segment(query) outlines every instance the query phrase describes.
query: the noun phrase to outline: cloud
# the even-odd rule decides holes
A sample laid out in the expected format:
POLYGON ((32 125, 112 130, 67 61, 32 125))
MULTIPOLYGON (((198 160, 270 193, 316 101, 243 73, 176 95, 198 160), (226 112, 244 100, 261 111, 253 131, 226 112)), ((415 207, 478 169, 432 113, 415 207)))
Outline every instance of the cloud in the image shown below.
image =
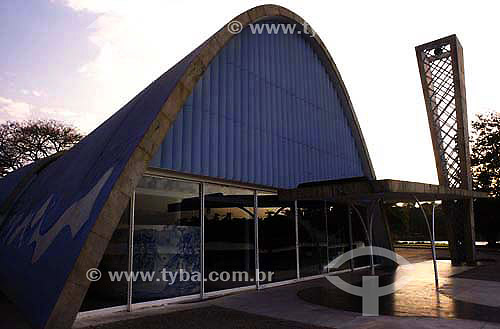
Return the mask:
POLYGON ((58 117, 73 117, 78 116, 78 113, 66 110, 62 108, 61 108, 42 107, 37 110, 42 114, 45 114, 49 116, 58 117))
POLYGON ((82 114, 71 111, 67 109, 47 106, 39 106, 21 101, 15 100, 0 96, 0 122, 11 121, 20 121, 32 119, 53 119, 64 122, 73 123, 78 119, 82 119, 82 114))
POLYGON ((25 89, 21 89, 20 92, 24 95, 32 95, 38 97, 42 96, 43 93, 41 91, 35 90, 30 90, 32 91, 25 89))
POLYGON ((131 5, 131 1, 125 0, 64 0, 51 0, 52 2, 61 3, 71 8, 76 11, 87 11, 95 13, 109 13, 113 12, 120 11, 120 9, 131 5))
MULTIPOLYGON (((212 27, 209 23, 200 33, 199 25, 204 25, 197 16, 193 23, 180 15, 170 15, 174 12, 182 12, 177 3, 170 1, 149 1, 145 4, 126 0, 102 0, 98 1, 68 0, 53 0, 77 11, 87 11, 95 14, 96 18, 88 28, 90 32, 88 39, 89 44, 97 50, 97 54, 87 62, 76 69, 81 76, 84 85, 92 86, 92 96, 86 109, 87 114, 103 120, 113 114, 153 81, 175 64, 218 29, 221 22, 227 19, 213 20, 203 16, 203 20, 212 21, 212 27)), ((229 12, 239 12, 228 8, 229 12)))
POLYGON ((30 104, 23 102, 13 100, 8 98, 0 97, 0 120, 24 120, 30 118, 31 114, 31 108, 30 104))

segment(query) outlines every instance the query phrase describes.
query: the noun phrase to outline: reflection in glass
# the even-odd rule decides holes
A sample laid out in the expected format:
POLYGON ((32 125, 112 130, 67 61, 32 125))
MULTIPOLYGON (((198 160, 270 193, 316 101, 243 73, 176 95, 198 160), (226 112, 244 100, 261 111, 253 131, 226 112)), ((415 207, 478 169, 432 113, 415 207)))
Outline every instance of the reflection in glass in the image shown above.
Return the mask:
MULTIPOLYGON (((132 303, 199 294, 201 290, 201 216, 200 183, 148 176, 143 176, 136 189, 134 221, 133 262, 133 279, 132 303), (180 273, 188 272, 191 279, 179 280, 180 273), (165 276, 164 272, 179 276, 174 281, 165 276)), ((348 207, 337 203, 321 201, 298 201, 298 220, 296 224, 294 202, 279 201, 276 193, 257 192, 258 208, 257 213, 259 249, 258 253, 259 269, 261 273, 273 273, 272 277, 261 277, 261 284, 273 283, 297 278, 297 254, 299 259, 300 277, 306 277, 327 272, 326 265, 340 255, 350 250, 348 207)), ((254 190, 205 183, 205 291, 209 292, 255 285, 255 245, 254 190), (219 277, 214 280, 209 276, 215 272, 219 277), (224 279, 219 276, 223 273, 229 273, 224 279)), ((102 273, 114 272, 127 273, 129 260, 130 206, 123 214, 99 266, 102 273)), ((81 308, 84 311, 127 304, 127 279, 111 282, 108 275, 103 275, 100 280, 91 284, 81 308)), ((367 245, 366 235, 358 215, 353 210, 351 220, 353 249, 367 245)), ((370 265, 369 256, 355 258, 355 267, 370 265)), ((362 216, 366 218, 367 207, 357 206, 362 216)), ((330 271, 347 268, 351 265, 347 261, 339 268, 330 271)))
POLYGON ((122 215, 120 221, 109 242, 106 250, 98 267, 102 275, 101 279, 91 283, 87 293, 80 309, 81 312, 109 307, 119 306, 127 304, 127 299, 128 285, 126 281, 112 282, 107 274, 110 271, 124 272, 128 271, 129 251, 129 231, 130 207, 127 207, 122 215))
MULTIPOLYGON (((336 204, 327 202, 326 208, 328 237, 328 261, 330 262, 342 254, 350 250, 349 235, 349 228, 348 209, 347 205, 336 204)), ((330 271, 334 271, 348 268, 351 266, 349 261, 343 264, 338 268, 331 268, 330 271)))
POLYGON ((133 282, 133 289, 132 296, 133 302, 138 302, 169 298, 200 293, 201 284, 199 280, 165 280, 166 276, 161 273, 178 273, 182 270, 190 273, 190 277, 201 272, 200 245, 201 241, 200 208, 200 185, 195 183, 169 179, 144 176, 136 189, 136 195, 133 248, 134 248, 133 269, 134 273, 154 273, 154 279, 139 276, 137 280, 133 282))
POLYGON ((258 192, 258 208, 259 268, 259 272, 272 272, 275 274, 270 278, 267 276, 263 284, 292 279, 297 278, 296 239, 296 235, 293 203, 289 203, 278 200, 277 195, 264 192, 258 192))
POLYGON ((210 279, 209 275, 213 272, 216 273, 229 272, 231 277, 218 280, 206 280, 205 285, 205 292, 255 285, 254 202, 254 191, 212 184, 205 184, 205 278, 210 279), (236 272, 245 272, 243 279, 232 276, 236 272))
POLYGON ((300 276, 303 277, 325 273, 326 271, 325 267, 327 264, 327 237, 326 226, 325 201, 300 201, 298 204, 298 226, 299 248, 299 254, 300 276))

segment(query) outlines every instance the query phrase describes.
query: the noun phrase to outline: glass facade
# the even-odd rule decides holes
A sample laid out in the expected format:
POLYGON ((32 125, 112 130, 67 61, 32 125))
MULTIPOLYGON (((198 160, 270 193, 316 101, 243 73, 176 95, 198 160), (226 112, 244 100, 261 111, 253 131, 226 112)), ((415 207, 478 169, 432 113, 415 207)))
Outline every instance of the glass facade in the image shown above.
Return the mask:
MULTIPOLYGON (((346 252, 351 250, 349 232, 349 222, 348 207, 344 205, 327 202, 326 205, 327 227, 328 237, 328 249, 327 253, 329 262, 333 261, 337 257, 346 252)), ((343 263, 340 268, 336 269, 331 268, 330 271, 335 271, 341 269, 345 269, 350 267, 350 262, 343 263)))
POLYGON ((205 184, 205 288, 206 292, 235 288, 244 286, 255 285, 255 254, 254 191, 244 189, 212 184, 205 184), (211 275, 220 275, 224 272, 230 273, 229 279, 226 275, 216 280, 211 275), (243 278, 233 277, 234 272, 242 273, 243 278))
POLYGON ((147 273, 150 277, 138 276, 133 283, 132 296, 132 302, 141 302, 196 294, 200 294, 200 281, 184 280, 170 280, 170 273, 180 275, 180 270, 192 273, 201 272, 201 238, 200 199, 200 184, 176 180, 145 176, 140 182, 136 190, 133 244, 133 272, 139 274, 147 273))
POLYGON ((327 252, 328 246, 327 241, 326 218, 326 206, 324 201, 303 201, 298 203, 298 227, 299 249, 299 254, 300 276, 303 277, 321 274, 327 272, 326 268, 327 262, 327 252))
POLYGON ((262 283, 265 284, 298 278, 297 277, 297 256, 296 245, 295 212, 293 202, 287 202, 279 201, 276 193, 258 192, 258 221, 259 271, 267 273, 270 272, 274 273, 273 277, 266 276, 262 283))
MULTIPOLYGON (((292 202, 280 200, 275 192, 183 179, 144 175, 137 187, 131 204, 124 213, 98 268, 104 274, 99 281, 92 283, 82 306, 82 311, 179 297, 200 298, 206 293, 277 283, 326 273, 328 263, 344 252, 367 244, 365 233, 357 214, 353 212, 350 224, 347 206, 323 201, 306 201, 292 202), (126 276, 120 280, 110 281, 107 272, 126 273, 132 280, 130 285, 126 276)), ((355 260, 355 267, 369 265, 369 257, 360 257, 355 260)), ((340 268, 331 271, 349 268, 348 261, 340 268)))

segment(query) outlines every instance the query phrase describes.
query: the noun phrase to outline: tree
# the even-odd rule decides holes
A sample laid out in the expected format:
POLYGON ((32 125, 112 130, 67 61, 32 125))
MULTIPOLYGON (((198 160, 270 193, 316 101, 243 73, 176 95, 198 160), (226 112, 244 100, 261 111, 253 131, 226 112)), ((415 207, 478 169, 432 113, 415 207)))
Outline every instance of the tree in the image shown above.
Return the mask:
POLYGON ((475 213, 476 227, 479 234, 488 241, 488 246, 495 246, 497 237, 500 230, 500 219, 498 213, 498 209, 500 206, 500 113, 496 112, 491 112, 484 114, 479 114, 472 123, 471 155, 471 159, 473 178, 473 186, 475 190, 487 192, 494 198, 488 199, 481 199, 475 200, 475 213))
POLYGON ((473 171, 473 177, 474 185, 477 190, 488 192, 492 197, 500 197, 500 113, 496 112, 491 112, 486 114, 479 114, 472 123, 472 137, 471 146, 472 150, 471 155, 471 159, 473 171))
POLYGON ((21 122, 10 121, 0 125, 0 177, 5 175, 30 163, 68 149, 80 141, 83 137, 76 128, 70 125, 53 120, 30 120, 21 122))

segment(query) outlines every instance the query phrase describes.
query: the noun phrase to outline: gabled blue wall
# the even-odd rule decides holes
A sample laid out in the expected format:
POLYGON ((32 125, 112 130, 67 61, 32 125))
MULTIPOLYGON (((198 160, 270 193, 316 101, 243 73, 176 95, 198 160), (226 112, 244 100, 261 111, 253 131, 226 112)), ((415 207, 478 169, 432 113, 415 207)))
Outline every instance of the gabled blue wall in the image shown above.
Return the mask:
POLYGON ((339 95, 341 89, 333 83, 320 59, 303 35, 279 34, 252 34, 250 28, 246 28, 229 42, 213 61, 182 109, 150 166, 183 172, 282 188, 289 188, 305 182, 364 176, 361 159, 339 95))

